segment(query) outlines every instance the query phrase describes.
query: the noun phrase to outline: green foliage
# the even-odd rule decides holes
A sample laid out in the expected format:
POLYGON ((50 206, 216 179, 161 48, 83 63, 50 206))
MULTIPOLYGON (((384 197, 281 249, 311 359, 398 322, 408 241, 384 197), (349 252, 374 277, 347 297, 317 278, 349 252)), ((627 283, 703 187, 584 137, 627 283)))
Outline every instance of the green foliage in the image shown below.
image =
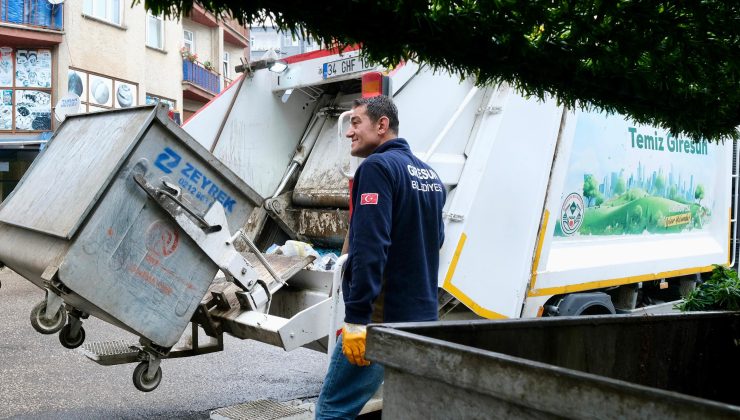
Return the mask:
POLYGON ((585 174, 584 177, 583 194, 589 201, 588 205, 590 205, 591 200, 595 200, 600 194, 598 190, 598 182, 592 174, 585 174))
POLYGON ((654 185, 654 190, 656 194, 662 195, 666 184, 665 176, 661 174, 656 177, 654 185))
POLYGON ((676 186, 675 185, 671 185, 670 189, 669 187, 668 198, 675 201, 676 201, 676 198, 681 198, 679 197, 678 196, 678 191, 676 186))
POLYGON ((615 197, 610 200, 605 204, 612 207, 620 206, 631 202, 640 198, 648 196, 647 192, 639 188, 632 188, 624 194, 615 197))
POLYGON ((710 279, 699 285, 680 303, 675 307, 683 311, 695 311, 726 310, 735 311, 740 310, 740 280, 736 271, 719 265, 715 265, 710 279))
POLYGON ((634 224, 643 224, 643 209, 641 205, 636 205, 632 210, 631 218, 631 222, 634 224))
POLYGON ((585 213, 583 223, 579 230, 582 235, 637 235, 646 232, 653 234, 674 234, 702 227, 702 217, 706 218, 704 211, 698 204, 688 205, 685 211, 690 211, 692 215, 690 224, 678 224, 666 226, 666 217, 675 214, 673 210, 676 206, 677 202, 665 198, 646 195, 642 189, 632 188, 628 192, 598 208, 588 208, 585 213))
POLYGON ((704 193, 704 188, 702 184, 698 184, 695 190, 695 199, 696 199, 700 202, 704 197, 705 191, 704 193))
MULTIPOLYGON (((507 82, 524 94, 539 98, 555 95, 560 102, 570 107, 594 108, 627 115, 637 123, 662 126, 678 136, 684 133, 694 139, 739 138, 736 128, 740 123, 740 2, 718 0, 592 1, 538 0, 327 0, 311 4, 294 0, 204 0, 199 2, 211 12, 233 16, 241 22, 260 24, 269 16, 280 29, 311 36, 328 45, 362 44, 364 53, 370 60, 388 65, 410 58, 475 79, 480 84, 507 82)), ((145 6, 154 13, 176 18, 193 10, 193 0, 144 0, 145 6)))

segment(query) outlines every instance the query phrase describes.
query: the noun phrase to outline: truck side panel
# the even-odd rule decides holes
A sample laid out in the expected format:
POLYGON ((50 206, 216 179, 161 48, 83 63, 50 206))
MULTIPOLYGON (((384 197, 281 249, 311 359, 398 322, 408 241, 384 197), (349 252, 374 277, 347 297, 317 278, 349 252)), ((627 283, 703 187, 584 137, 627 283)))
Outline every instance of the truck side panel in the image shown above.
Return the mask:
POLYGON ((280 182, 317 104, 300 91, 290 95, 286 103, 281 102, 281 96, 273 93, 271 89, 273 73, 266 71, 257 71, 251 78, 247 78, 241 85, 232 109, 227 115, 223 130, 216 141, 213 153, 241 178, 264 198, 272 196, 280 182))
POLYGON ((547 225, 530 296, 551 295, 657 279, 712 270, 711 264, 727 264, 729 260, 729 227, 731 200, 732 145, 704 141, 695 143, 654 127, 637 125, 621 117, 581 111, 569 115, 566 134, 555 164, 546 212, 547 225))
POLYGON ((555 105, 554 101, 542 102, 527 100, 502 87, 492 95, 487 111, 480 114, 480 125, 474 136, 470 153, 458 186, 448 199, 448 217, 445 243, 441 251, 440 272, 440 285, 479 315, 488 318, 519 317, 525 293, 554 152, 563 110, 555 105))

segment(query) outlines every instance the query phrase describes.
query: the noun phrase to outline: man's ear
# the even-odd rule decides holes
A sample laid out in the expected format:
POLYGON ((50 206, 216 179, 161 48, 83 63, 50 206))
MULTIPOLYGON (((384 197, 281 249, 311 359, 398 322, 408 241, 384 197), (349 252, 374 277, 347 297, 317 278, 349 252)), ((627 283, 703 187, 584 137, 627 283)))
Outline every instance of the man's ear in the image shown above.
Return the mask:
POLYGON ((384 134, 388 131, 389 127, 389 118, 386 116, 382 116, 378 121, 378 130, 379 134, 383 135, 384 134))

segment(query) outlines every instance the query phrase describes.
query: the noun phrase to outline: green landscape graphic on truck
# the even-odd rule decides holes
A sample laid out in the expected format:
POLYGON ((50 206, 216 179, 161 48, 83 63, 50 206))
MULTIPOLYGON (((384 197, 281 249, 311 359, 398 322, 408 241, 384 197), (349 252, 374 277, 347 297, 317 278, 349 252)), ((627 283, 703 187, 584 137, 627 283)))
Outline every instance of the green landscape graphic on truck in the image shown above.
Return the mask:
POLYGON ((663 130, 648 126, 640 126, 615 116, 583 112, 578 116, 571 155, 562 196, 559 218, 554 227, 554 235, 558 237, 587 236, 668 234, 701 230, 707 227, 712 219, 714 175, 712 171, 711 158, 714 145, 706 141, 697 142, 675 137, 663 130))

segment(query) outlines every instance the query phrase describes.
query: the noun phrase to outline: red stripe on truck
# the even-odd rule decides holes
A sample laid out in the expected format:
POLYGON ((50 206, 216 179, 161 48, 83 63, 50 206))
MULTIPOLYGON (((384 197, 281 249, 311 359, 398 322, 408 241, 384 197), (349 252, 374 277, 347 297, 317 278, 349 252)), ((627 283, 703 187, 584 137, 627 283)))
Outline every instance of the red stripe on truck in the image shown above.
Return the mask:
POLYGON ((222 95, 228 90, 237 84, 237 82, 241 80, 244 76, 243 72, 241 75, 232 81, 229 85, 213 98, 208 102, 200 108, 186 120, 182 124, 183 127, 194 117, 222 95))
MULTIPOLYGON (((313 51, 297 55, 289 56, 283 59, 286 63, 290 64, 325 57, 338 54, 340 52, 339 48, 335 48, 313 51)), ((361 49, 359 45, 352 45, 344 48, 341 52, 344 53, 353 51, 361 49)))

